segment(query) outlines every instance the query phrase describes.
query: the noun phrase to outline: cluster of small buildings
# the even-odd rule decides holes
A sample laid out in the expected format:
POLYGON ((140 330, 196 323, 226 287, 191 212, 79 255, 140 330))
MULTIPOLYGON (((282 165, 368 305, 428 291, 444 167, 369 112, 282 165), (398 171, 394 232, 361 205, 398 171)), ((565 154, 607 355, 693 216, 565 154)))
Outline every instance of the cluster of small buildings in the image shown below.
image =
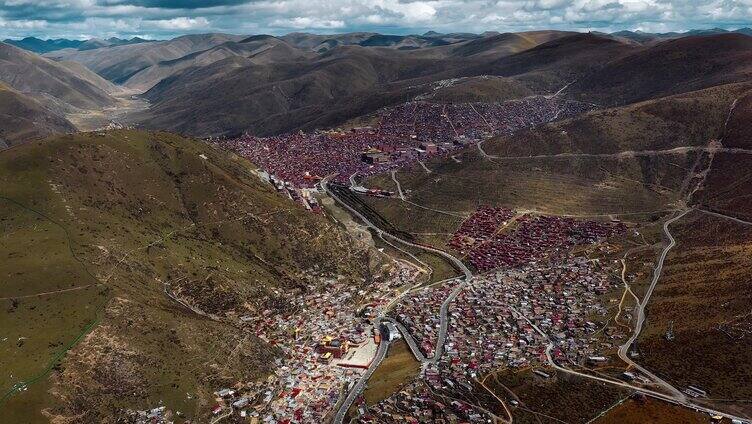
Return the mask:
POLYGON ((510 223, 514 213, 510 210, 502 208, 491 208, 485 207, 478 210, 463 223, 450 240, 449 245, 468 257, 469 262, 482 273, 502 266, 517 267, 533 262, 537 262, 559 254, 578 244, 588 244, 626 232, 626 226, 622 223, 589 221, 563 217, 534 215, 528 214, 514 218, 514 222, 510 223), (508 224, 508 228, 501 229, 508 224))
POLYGON ((127 410, 125 414, 128 421, 137 424, 171 424, 173 415, 164 405, 146 410, 127 410))
POLYGON ((359 414, 357 420, 360 423, 387 424, 395 423, 430 424, 493 423, 493 419, 484 411, 469 403, 462 400, 437 395, 432 389, 427 386, 423 380, 418 379, 410 383, 399 392, 371 408, 361 405, 358 409, 359 414))
POLYGON ((475 378, 491 370, 505 367, 514 368, 547 364, 546 349, 549 342, 553 342, 552 357, 556 361, 586 365, 599 358, 598 352, 614 347, 607 338, 593 336, 602 326, 596 323, 607 320, 607 309, 601 299, 619 283, 612 273, 598 263, 582 257, 566 257, 560 261, 541 267, 530 266, 518 269, 500 271, 474 278, 450 306, 450 324, 444 355, 439 365, 444 379, 434 382, 443 385, 468 385, 475 378), (533 325, 547 335, 540 334, 533 325))
POLYGON ((463 222, 454 234, 448 245, 457 250, 463 254, 467 254, 475 247, 490 240, 499 230, 501 226, 506 225, 510 219, 515 215, 512 209, 482 206, 463 222))
MULTIPOLYGON (((284 181, 273 175, 265 171, 259 171, 258 175, 261 180, 274 186, 278 193, 292 200, 301 204, 305 208, 310 211, 317 213, 321 213, 321 207, 316 197, 319 192, 318 188, 314 187, 297 187, 288 181, 284 181)), ((304 175, 304 179, 312 181, 318 181, 318 178, 311 178, 310 175, 304 175)))
POLYGON ((440 311, 441 305, 447 298, 458 282, 458 280, 452 280, 444 284, 427 287, 403 298, 391 312, 392 316, 406 327, 410 332, 424 355, 429 358, 434 356, 440 325, 440 311))
POLYGON ((247 134, 235 139, 215 141, 218 145, 247 158, 277 179, 296 188, 312 187, 323 177, 336 173, 338 182, 346 182, 350 175, 366 176, 413 164, 436 155, 448 154, 452 151, 488 137, 507 133, 567 116, 572 116, 588 110, 589 106, 582 103, 540 96, 503 103, 483 104, 479 103, 443 104, 416 101, 380 110, 377 125, 343 130, 318 131, 310 133, 299 132, 271 137, 256 137, 247 134))
POLYGON ((400 263, 398 271, 388 279, 376 279, 371 287, 361 288, 339 281, 329 281, 320 290, 294 297, 283 310, 266 309, 257 314, 240 317, 240 324, 263 340, 279 349, 282 355, 268 379, 221 388, 216 391, 216 402, 212 412, 216 417, 228 413, 246 418, 249 422, 278 423, 283 424, 321 422, 331 413, 345 387, 355 382, 366 369, 376 353, 380 335, 372 320, 394 296, 397 288, 412 284, 417 271, 400 263))
MULTIPOLYGON (((585 366, 599 366, 609 360, 602 354, 617 348, 616 336, 609 336, 602 331, 610 313, 604 304, 608 293, 617 288, 616 268, 612 269, 596 260, 564 254, 549 263, 501 270, 474 277, 449 306, 449 325, 443 354, 437 363, 424 366, 419 378, 388 399, 368 408, 361 406, 361 422, 488 422, 489 417, 469 403, 464 403, 461 399, 472 399, 477 386, 476 381, 489 372, 505 368, 533 368, 537 379, 551 378, 546 350, 551 343, 551 356, 555 362, 585 366), (446 400, 458 400, 457 406, 446 400)), ((451 290, 452 282, 445 285, 424 290, 404 300, 398 309, 398 319, 414 325, 406 325, 416 339, 430 337, 438 327, 438 309, 451 290), (431 312, 429 316, 422 316, 418 307, 431 312), (414 324, 419 316, 420 324, 414 324)))

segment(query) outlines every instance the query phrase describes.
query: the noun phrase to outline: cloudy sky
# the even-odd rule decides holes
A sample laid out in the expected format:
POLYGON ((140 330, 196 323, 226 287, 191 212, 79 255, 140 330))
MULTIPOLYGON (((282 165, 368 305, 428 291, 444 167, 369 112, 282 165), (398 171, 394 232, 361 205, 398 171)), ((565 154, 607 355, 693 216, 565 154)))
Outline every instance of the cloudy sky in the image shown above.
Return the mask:
POLYGON ((222 32, 241 34, 255 34, 264 33, 277 35, 298 31, 329 33, 356 31, 374 31, 393 34, 421 33, 430 30, 445 32, 517 31, 543 28, 610 31, 625 29, 651 31, 677 31, 718 27, 733 29, 752 25, 752 0, 420 0, 79 0, 0 0, 0 38, 15 38, 30 35, 46 38, 130 37, 135 36, 160 39, 187 33, 222 32))

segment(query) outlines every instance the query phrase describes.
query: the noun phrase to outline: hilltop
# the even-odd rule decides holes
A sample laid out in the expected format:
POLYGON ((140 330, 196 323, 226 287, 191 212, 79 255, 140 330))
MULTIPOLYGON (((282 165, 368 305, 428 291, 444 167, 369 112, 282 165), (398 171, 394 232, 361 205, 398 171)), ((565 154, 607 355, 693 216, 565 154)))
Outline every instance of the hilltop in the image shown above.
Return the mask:
POLYGON ((46 57, 56 60, 62 60, 79 62, 106 79, 119 84, 124 82, 134 74, 161 61, 177 59, 191 53, 213 47, 228 41, 238 41, 245 37, 235 35, 217 34, 184 35, 172 40, 147 43, 140 43, 105 47, 79 51, 64 50, 47 53, 46 57))
POLYGON ((519 132, 508 137, 501 137, 484 143, 483 148, 488 154, 505 157, 519 157, 540 155, 579 154, 605 155, 626 152, 654 151, 707 146, 710 141, 722 138, 727 117, 735 100, 752 89, 752 85, 748 83, 737 83, 717 86, 705 89, 641 102, 625 106, 602 109, 574 118, 519 132))
POLYGON ((96 48, 130 44, 145 43, 152 41, 146 40, 139 37, 134 37, 130 39, 122 39, 115 37, 104 39, 93 38, 88 40, 66 39, 64 38, 43 40, 35 37, 27 37, 18 40, 10 39, 6 39, 2 41, 8 44, 36 53, 42 54, 54 51, 70 49, 71 50, 88 50, 96 48))
POLYGON ((51 107, 63 110, 74 108, 83 109, 92 109, 112 106, 117 102, 104 87, 115 88, 88 70, 80 70, 83 68, 72 68, 18 48, 0 42, 0 80, 18 91, 34 96, 42 101, 49 103, 51 107), (92 84, 93 79, 101 80, 92 84))
POLYGON ((185 69, 203 67, 230 57, 242 57, 247 59, 249 63, 261 65, 279 61, 288 61, 292 62, 312 57, 311 55, 290 45, 275 37, 256 36, 237 41, 228 41, 204 50, 194 52, 173 60, 163 60, 132 75, 122 84, 127 88, 140 92, 145 92, 161 81, 179 73, 185 69))
POLYGON ((752 37, 741 34, 719 34, 715 35, 696 36, 667 41, 612 60, 596 71, 577 81, 570 88, 567 94, 580 99, 586 99, 600 105, 609 106, 620 105, 697 90, 713 86, 748 80, 752 72, 752 37))

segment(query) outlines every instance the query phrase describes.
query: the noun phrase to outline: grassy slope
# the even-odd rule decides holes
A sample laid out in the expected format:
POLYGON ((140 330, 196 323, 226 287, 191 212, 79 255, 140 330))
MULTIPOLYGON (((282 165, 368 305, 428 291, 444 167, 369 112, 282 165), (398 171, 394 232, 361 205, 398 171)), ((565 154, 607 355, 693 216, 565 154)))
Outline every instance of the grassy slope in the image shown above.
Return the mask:
MULTIPOLYGON (((512 399, 511 392, 520 404, 512 409, 512 414, 515 422, 524 423, 557 422, 561 421, 569 423, 584 423, 593 418, 601 411, 609 407, 622 398, 628 395, 625 391, 597 382, 548 370, 544 370, 553 377, 546 380, 533 375, 530 370, 515 371, 511 370, 493 375, 485 380, 485 385, 503 399, 512 399), (534 412, 541 415, 534 415, 530 411, 534 412)), ((503 416, 504 412, 500 409, 499 414, 503 416)))
POLYGON ((388 354, 380 366, 376 370, 369 381, 368 386, 363 395, 368 405, 373 405, 387 398, 400 390, 402 386, 409 382, 419 374, 420 367, 405 342, 400 340, 392 345, 388 354))
POLYGON ((735 82, 748 81, 752 70, 752 37, 740 34, 718 34, 669 40, 647 48, 638 49, 631 54, 614 58, 599 69, 574 83, 567 92, 569 96, 607 106, 621 105, 703 89, 709 87, 735 82))
POLYGON ((752 301, 752 285, 749 278, 752 229, 728 220, 694 212, 671 227, 678 244, 668 255, 662 276, 648 306, 646 326, 638 341, 644 365, 681 387, 692 384, 706 389, 712 398, 748 399, 752 394, 752 389, 748 383, 752 378, 752 355, 749 349, 749 335, 743 336, 745 329, 749 330, 748 320, 742 317, 750 313, 749 306, 752 301), (663 336, 673 320, 676 340, 669 342, 663 336), (733 337, 729 337, 722 329, 728 331, 733 337))
POLYGON ((704 146, 712 139, 720 138, 730 108, 735 99, 752 88, 748 83, 719 86, 695 92, 654 100, 619 108, 599 110, 580 117, 525 131, 484 144, 487 153, 500 156, 518 156, 565 153, 613 153, 632 150, 661 150, 684 146, 704 146))
POLYGON ((597 424, 640 424, 648 422, 654 424, 706 424, 711 422, 710 416, 685 408, 678 407, 673 405, 649 398, 639 401, 630 399, 625 401, 602 417, 593 422, 597 424))
POLYGON ((612 214, 642 212, 662 209, 676 200, 675 190, 681 183, 684 173, 683 166, 691 166, 692 155, 671 159, 677 166, 670 164, 665 158, 612 160, 596 159, 551 159, 508 161, 495 161, 484 159, 474 150, 469 150, 460 158, 463 162, 457 163, 450 159, 437 161, 427 164, 434 171, 429 175, 419 167, 399 175, 404 190, 411 189, 410 200, 424 206, 458 212, 472 212, 478 205, 487 204, 522 209, 533 209, 555 214, 612 214))
MULTIPOLYGON (((748 318, 752 289, 750 285, 750 253, 752 249, 752 227, 724 218, 694 212, 675 224, 672 230, 678 245, 669 253, 664 271, 648 308, 647 326, 639 341, 645 364, 680 386, 695 384, 707 390, 711 398, 748 399, 752 394, 749 382, 752 377, 752 356, 749 349, 748 318), (670 343, 662 336, 673 320, 676 339, 670 343)), ((710 169, 697 192, 692 196, 691 205, 747 220, 752 219, 752 208, 750 186, 752 156, 745 154, 717 153, 710 164, 710 169)), ((749 148, 749 103, 747 95, 738 103, 723 139, 724 146, 749 148)), ((742 403, 742 413, 751 414, 749 406, 742 403)), ((716 405, 725 408, 732 408, 732 403, 716 405)))
MULTIPOLYGON (((744 219, 752 222, 752 155, 747 154, 717 153, 714 158, 705 182, 693 197, 693 201, 708 209, 744 219)), ((722 139, 723 146, 734 148, 750 149, 752 145, 752 134, 749 123, 752 116, 752 94, 747 94, 739 99, 731 116, 725 133, 722 139)))
POLYGON ((451 86, 438 89, 428 95, 431 101, 464 103, 465 102, 502 102, 520 98, 535 94, 522 83, 510 78, 487 76, 480 77, 472 77, 461 81, 451 86))
POLYGON ((307 130, 330 127, 373 112, 382 107, 407 101, 418 95, 437 94, 437 99, 455 101, 481 100, 492 101, 521 97, 533 92, 544 93, 554 92, 577 77, 629 47, 623 44, 598 37, 552 33, 505 34, 462 44, 406 51, 348 46, 338 47, 308 62, 281 62, 258 65, 242 57, 231 57, 204 67, 188 69, 163 80, 144 95, 152 102, 152 108, 137 119, 148 127, 173 129, 182 133, 210 135, 232 135, 247 131, 259 135, 269 135, 302 129, 307 130), (456 87, 434 92, 432 83, 457 77, 473 77, 456 87), (484 79, 481 75, 502 76, 484 79), (550 41, 560 37, 562 42, 550 41), (228 101, 228 92, 234 95, 228 101))
POLYGON ((48 364, 96 319, 97 326, 56 367, 51 380, 41 379, 56 396, 41 396, 37 387, 13 396, 0 407, 15 414, 37 414, 46 405, 52 415, 82 414, 82 422, 100 422, 116 415, 118 408, 146 408, 163 400, 170 407, 192 416, 204 413, 211 389, 264 374, 275 351, 233 325, 238 315, 257 312, 261 308, 284 308, 287 294, 315 288, 303 272, 358 278, 368 264, 358 249, 341 249, 352 242, 330 223, 279 197, 250 173, 250 164, 215 151, 202 143, 163 133, 122 131, 105 134, 83 134, 27 144, 0 156, 0 224, 3 228, 2 256, 3 293, 18 298, 0 300, 7 312, 1 320, 10 337, 0 345, 3 369, 11 371, 0 379, 3 395, 14 384, 44 373, 48 364), (217 316, 216 320, 201 317, 165 297, 164 282, 183 300, 217 316), (46 292, 92 285, 100 285, 46 296, 20 297, 46 292), (16 337, 29 337, 22 344, 16 337))
MULTIPOLYGON (((750 375, 749 334, 735 341, 718 328, 735 324, 735 332, 749 330, 748 320, 739 318, 749 313, 750 228, 726 220, 693 213, 674 226, 677 245, 668 257, 665 269, 648 308, 648 320, 640 341, 643 365, 681 387, 694 383, 708 390, 713 398, 748 399, 750 375), (672 319, 678 339, 670 343, 662 337, 672 319)), ((430 174, 418 167, 398 174, 403 190, 409 190, 409 199, 422 205, 452 211, 469 211, 483 203, 518 208, 532 208, 551 213, 571 214, 627 213, 677 207, 688 191, 681 191, 688 174, 699 155, 695 153, 665 156, 611 159, 603 158, 577 158, 498 160, 482 159, 474 149, 460 156, 461 164, 448 159, 429 162, 430 174)), ((749 100, 745 96, 738 104, 727 131, 722 130, 731 104, 750 88, 742 84, 721 86, 697 92, 622 108, 596 112, 582 118, 541 127, 537 130, 500 141, 487 142, 484 147, 490 153, 510 155, 569 152, 607 153, 625 150, 659 149, 685 145, 705 145, 712 139, 722 139, 725 146, 747 148, 750 144, 746 122, 749 116, 749 100), (568 135, 560 136, 561 128, 567 128, 568 135)), ((692 197, 690 203, 748 220, 752 219, 749 185, 752 156, 741 154, 717 153, 704 183, 692 197)), ((413 212, 405 205, 398 206, 396 199, 371 205, 398 227, 416 232, 427 231, 441 221, 422 210, 413 212)), ((642 254, 630 256, 630 272, 641 271, 640 281, 650 280, 657 250, 647 250, 642 254)), ((368 184, 389 187, 390 176, 376 176, 368 184)), ((649 222, 660 215, 647 214, 643 216, 628 216, 623 219, 649 222)), ((657 233, 655 224, 640 230, 644 233, 657 233)), ((707 154, 703 154, 698 163, 707 166, 707 154)), ((637 290, 641 293, 647 285, 639 283, 637 290)), ((728 410, 728 403, 713 405, 728 410)))
POLYGON ((0 79, 18 91, 25 93, 33 93, 46 102, 52 99, 52 104, 58 105, 62 103, 78 108, 89 109, 96 109, 115 105, 115 99, 99 86, 106 83, 102 81, 96 84, 88 81, 97 77, 87 70, 84 75, 78 75, 76 70, 30 52, 0 42, 0 79))
MULTIPOLYGON (((434 171, 429 174, 419 167, 398 174, 404 190, 410 190, 409 199, 423 206, 458 212, 470 212, 483 203, 521 209, 533 209, 556 214, 626 214, 655 211, 673 208, 684 193, 680 193, 684 180, 697 158, 697 153, 643 157, 601 158, 564 158, 504 160, 483 159, 474 147, 461 155, 461 164, 449 159, 437 159, 427 165, 434 171)), ((751 88, 748 84, 731 84, 620 108, 597 111, 577 118, 545 125, 510 136, 487 141, 482 147, 488 154, 502 156, 521 156, 566 153, 613 153, 632 150, 658 150, 684 146, 706 146, 711 140, 723 138, 725 121, 732 103, 751 88)), ((450 232, 457 226, 447 221, 447 216, 408 206, 397 201, 371 200, 373 206, 402 229, 415 233, 450 232)), ((377 186, 391 187, 391 179, 388 175, 374 177, 369 184, 377 186)), ((727 195, 721 200, 713 200, 722 207, 731 201, 727 195)), ((710 178, 722 180, 724 173, 711 174, 710 178)), ((719 184, 718 187, 732 188, 740 184, 719 184)), ((717 154, 716 162, 727 160, 723 154, 717 154)), ((734 202, 744 202, 744 195, 734 202)), ((747 116, 739 112, 739 120, 747 116)))

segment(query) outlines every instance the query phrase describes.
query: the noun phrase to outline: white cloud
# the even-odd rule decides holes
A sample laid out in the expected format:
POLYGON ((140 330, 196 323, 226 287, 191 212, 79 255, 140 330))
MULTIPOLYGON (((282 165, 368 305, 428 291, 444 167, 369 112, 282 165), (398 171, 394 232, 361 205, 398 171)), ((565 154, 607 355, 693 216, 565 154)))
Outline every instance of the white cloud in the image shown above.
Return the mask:
POLYGON ((436 9, 430 4, 426 2, 412 2, 414 3, 409 3, 404 7, 402 8, 401 12, 406 19, 414 21, 423 22, 431 20, 436 14, 436 9))
POLYGON ((149 25, 152 25, 157 28, 172 30, 182 30, 201 29, 209 27, 209 21, 203 17, 192 18, 184 17, 178 17, 173 19, 163 20, 159 20, 149 21, 149 25))
POLYGON ((14 20, 9 22, 5 21, 1 21, 3 26, 10 26, 14 28, 26 30, 38 30, 43 29, 48 27, 48 22, 44 20, 14 20))
POLYGON ((341 20, 331 20, 319 19, 308 17, 295 17, 290 19, 277 19, 271 22, 271 26, 275 27, 297 29, 337 29, 345 27, 345 22, 341 20))
POLYGON ((415 33, 427 30, 472 32, 493 31, 517 31, 542 28, 611 31, 642 28, 651 30, 670 31, 716 27, 738 28, 752 25, 752 0, 246 0, 204 0, 200 3, 174 0, 174 6, 170 6, 170 0, 0 0, 0 25, 5 36, 35 35, 45 37, 74 36, 81 34, 132 36, 136 34, 164 38, 187 32, 214 31, 237 33, 268 33, 279 34, 295 30, 306 30, 315 32, 378 31, 388 33, 415 33))

